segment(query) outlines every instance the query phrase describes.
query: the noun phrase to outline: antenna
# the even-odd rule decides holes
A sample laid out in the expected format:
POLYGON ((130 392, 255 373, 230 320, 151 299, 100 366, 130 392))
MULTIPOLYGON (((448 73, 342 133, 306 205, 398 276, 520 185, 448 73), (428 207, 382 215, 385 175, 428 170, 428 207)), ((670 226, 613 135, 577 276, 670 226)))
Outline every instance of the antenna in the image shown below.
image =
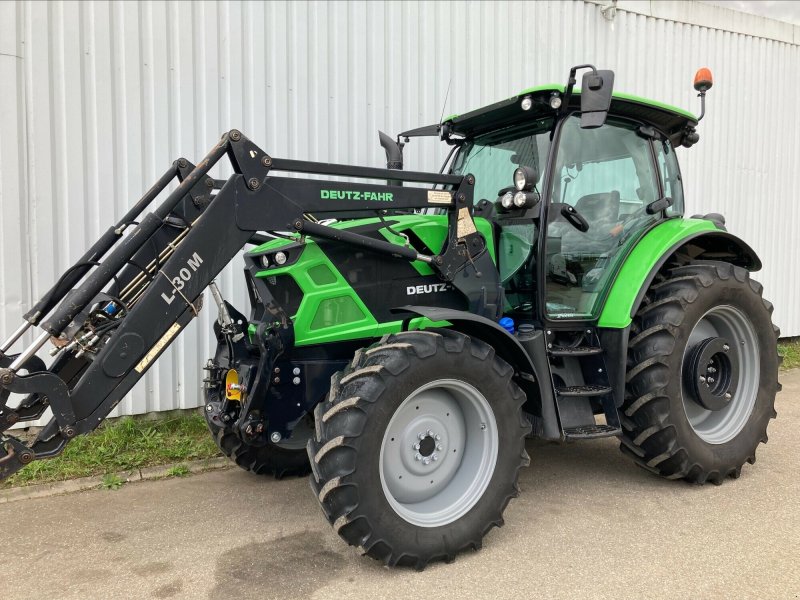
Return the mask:
POLYGON ((452 81, 452 77, 451 75, 446 92, 445 98, 443 103, 443 107, 441 113, 439 124, 441 125, 446 107, 447 100, 449 96, 449 93, 452 81))

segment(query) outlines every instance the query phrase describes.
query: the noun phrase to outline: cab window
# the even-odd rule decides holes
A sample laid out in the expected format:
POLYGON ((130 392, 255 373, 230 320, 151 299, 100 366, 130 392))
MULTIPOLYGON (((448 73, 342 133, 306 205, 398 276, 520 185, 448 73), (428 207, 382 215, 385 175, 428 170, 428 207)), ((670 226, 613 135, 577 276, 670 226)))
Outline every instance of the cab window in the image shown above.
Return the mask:
POLYGON ((674 148, 666 138, 662 141, 658 140, 654 142, 656 153, 656 157, 659 169, 664 192, 664 197, 672 198, 673 203, 667 210, 668 216, 679 216, 683 214, 684 210, 684 202, 681 176, 677 159, 674 148))
POLYGON ((636 134, 637 124, 609 119, 604 126, 593 129, 581 129, 579 116, 570 116, 562 127, 556 159, 547 229, 546 260, 546 305, 548 317, 555 319, 591 319, 599 314, 600 302, 618 267, 618 262, 627 254, 626 249, 659 217, 647 214, 646 207, 660 196, 650 141, 636 134), (577 215, 573 220, 566 217, 570 206, 577 215))
POLYGON ((545 168, 553 124, 553 118, 536 120, 529 125, 512 131, 504 130, 476 137, 472 140, 466 141, 456 158, 452 172, 458 175, 474 174, 475 178, 474 203, 484 199, 495 202, 500 194, 501 190, 509 189, 513 184, 513 174, 515 169, 521 165, 535 167, 540 175, 539 187, 545 168))

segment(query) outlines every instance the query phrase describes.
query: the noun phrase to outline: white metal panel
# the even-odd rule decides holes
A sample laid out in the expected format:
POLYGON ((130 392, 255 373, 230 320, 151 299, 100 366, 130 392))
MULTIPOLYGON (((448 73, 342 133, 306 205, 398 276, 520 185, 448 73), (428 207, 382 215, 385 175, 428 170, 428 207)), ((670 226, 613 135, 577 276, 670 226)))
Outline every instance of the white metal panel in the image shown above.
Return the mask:
MULTIPOLYGON (((659 3, 658 17, 618 10, 613 21, 605 19, 598 4, 579 2, 90 2, 0 2, 0 139, 0 338, 16 327, 21 314, 53 283, 56 277, 180 155, 198 161, 224 131, 237 126, 272 155, 379 166, 384 161, 375 130, 393 132, 437 121, 443 113, 463 112, 509 96, 530 85, 564 81, 570 65, 587 62, 616 70, 616 88, 695 110, 699 109, 690 81, 697 66, 710 66, 717 81, 708 98, 708 115, 699 128, 702 140, 694 149, 681 151, 689 213, 719 211, 727 216, 730 230, 748 240, 765 261, 759 277, 776 306, 775 317, 786 335, 800 335, 798 276, 800 245, 796 231, 800 214, 794 196, 800 122, 795 116, 800 59, 798 45, 769 39, 769 32, 784 29, 767 26, 746 35, 750 20, 736 20, 738 33, 685 23, 694 3, 659 3)), ((212 353, 211 323, 215 312, 211 306, 156 364, 117 411, 135 413, 199 405, 200 364, 212 353)), ((436 170, 447 149, 432 140, 413 140, 406 150, 408 168, 436 170)), ((220 277, 222 291, 238 306, 247 305, 239 260, 220 277)), ((720 8, 701 7, 704 24, 720 8)))

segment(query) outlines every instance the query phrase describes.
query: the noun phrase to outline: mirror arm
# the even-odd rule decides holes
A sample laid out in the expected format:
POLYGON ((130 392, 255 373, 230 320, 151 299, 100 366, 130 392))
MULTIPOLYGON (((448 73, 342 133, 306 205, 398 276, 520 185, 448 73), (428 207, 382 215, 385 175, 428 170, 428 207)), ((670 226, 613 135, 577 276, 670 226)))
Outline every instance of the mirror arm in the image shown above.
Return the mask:
POLYGON ((578 70, 587 68, 592 70, 593 74, 597 76, 597 70, 592 64, 583 64, 575 66, 570 69, 567 85, 565 91, 564 100, 563 100, 559 116, 563 116, 567 112, 569 103, 574 86, 577 82, 576 78, 576 74, 578 70))

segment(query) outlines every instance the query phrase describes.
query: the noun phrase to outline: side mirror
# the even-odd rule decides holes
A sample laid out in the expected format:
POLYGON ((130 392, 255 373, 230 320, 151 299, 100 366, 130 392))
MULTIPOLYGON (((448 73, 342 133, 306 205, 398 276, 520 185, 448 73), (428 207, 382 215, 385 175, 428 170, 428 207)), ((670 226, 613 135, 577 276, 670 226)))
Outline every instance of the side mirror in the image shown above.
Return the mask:
POLYGON ((583 74, 581 88, 581 128, 597 128, 604 124, 609 110, 613 91, 614 73, 610 70, 597 70, 583 74))

